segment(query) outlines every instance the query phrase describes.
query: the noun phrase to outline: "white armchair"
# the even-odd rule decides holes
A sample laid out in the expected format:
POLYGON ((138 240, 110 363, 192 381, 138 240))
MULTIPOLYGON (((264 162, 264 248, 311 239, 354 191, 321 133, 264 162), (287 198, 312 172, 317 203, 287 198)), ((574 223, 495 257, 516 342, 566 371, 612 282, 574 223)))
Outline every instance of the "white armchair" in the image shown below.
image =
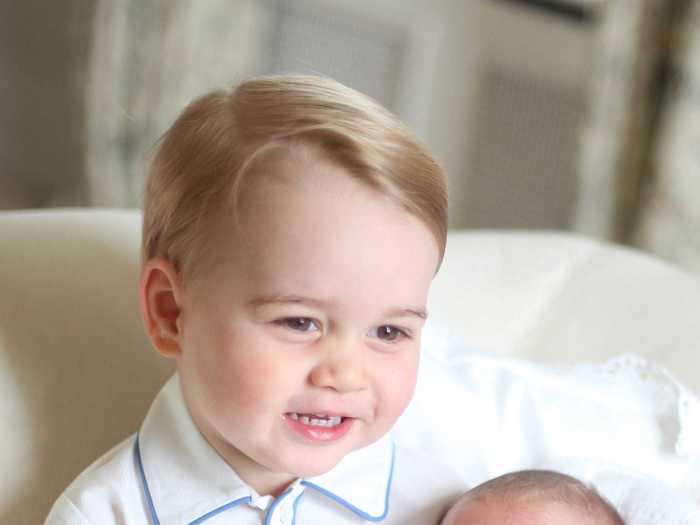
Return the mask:
MULTIPOLYGON (((0 452, 0 470, 4 477, 0 490, 0 523, 41 524, 57 495, 80 471, 110 447, 136 430, 158 388, 172 371, 172 364, 151 350, 141 326, 137 308, 138 255, 140 234, 140 214, 136 211, 91 210, 0 212, 0 420, 7 422, 0 452)), ((696 320, 700 298, 700 282, 694 277, 643 255, 569 235, 521 233, 451 233, 446 260, 434 284, 429 307, 431 314, 473 349, 554 362, 597 360, 630 350, 666 366, 696 391, 700 390, 700 323, 696 320)))

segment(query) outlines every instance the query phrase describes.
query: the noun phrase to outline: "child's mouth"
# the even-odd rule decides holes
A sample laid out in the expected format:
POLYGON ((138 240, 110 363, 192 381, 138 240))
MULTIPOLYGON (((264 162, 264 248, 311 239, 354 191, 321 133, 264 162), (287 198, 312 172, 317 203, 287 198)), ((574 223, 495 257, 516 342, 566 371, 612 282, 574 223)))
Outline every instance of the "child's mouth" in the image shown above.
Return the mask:
POLYGON ((339 439, 346 434, 354 422, 355 418, 340 416, 334 416, 322 414, 310 414, 291 412, 285 414, 284 418, 289 428, 309 441, 316 442, 327 442, 339 439))
POLYGON ((331 416, 320 414, 305 414, 292 412, 287 415, 292 419, 298 421, 306 425, 324 427, 332 428, 338 426, 344 418, 340 416, 331 416))

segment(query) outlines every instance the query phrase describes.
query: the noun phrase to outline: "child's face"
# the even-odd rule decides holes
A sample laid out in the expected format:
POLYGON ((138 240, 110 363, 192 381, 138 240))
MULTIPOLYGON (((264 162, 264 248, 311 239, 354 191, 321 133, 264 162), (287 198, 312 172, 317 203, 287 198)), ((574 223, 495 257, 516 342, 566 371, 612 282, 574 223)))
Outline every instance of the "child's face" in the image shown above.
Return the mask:
POLYGON ((308 477, 326 472, 350 451, 370 444, 386 433, 407 405, 415 388, 419 343, 429 286, 438 265, 438 251, 432 233, 417 219, 335 167, 322 163, 278 160, 267 167, 274 173, 245 191, 240 218, 241 234, 235 234, 233 218, 222 227, 215 245, 216 264, 193 288, 185 288, 179 321, 181 350, 178 362, 184 393, 194 420, 207 439, 247 482, 259 491, 272 490, 298 476, 308 477))

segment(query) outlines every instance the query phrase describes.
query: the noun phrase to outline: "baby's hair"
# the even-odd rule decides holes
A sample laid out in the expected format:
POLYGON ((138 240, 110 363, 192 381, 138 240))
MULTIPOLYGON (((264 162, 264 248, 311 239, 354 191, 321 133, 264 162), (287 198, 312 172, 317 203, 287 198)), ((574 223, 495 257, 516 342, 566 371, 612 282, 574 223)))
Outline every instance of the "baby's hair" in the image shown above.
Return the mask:
POLYGON ((563 503, 573 507, 596 519, 596 523, 608 525, 624 525, 624 521, 612 505, 592 487, 571 476, 559 472, 548 470, 523 470, 505 474, 485 482, 470 490, 459 500, 458 505, 463 505, 475 501, 492 501, 506 505, 528 501, 551 501, 563 503))
POLYGON ((255 78, 242 83, 236 89, 215 91, 194 101, 187 107, 161 139, 151 164, 145 190, 142 253, 144 261, 158 256, 168 259, 185 275, 193 273, 207 253, 208 231, 221 217, 238 214, 236 204, 241 194, 242 182, 257 176, 261 164, 274 152, 293 154, 301 153, 304 158, 339 166, 351 176, 384 195, 423 222, 434 236, 441 260, 445 249, 447 229, 447 196, 446 177, 440 166, 423 145, 389 112, 368 97, 329 78, 301 75, 281 75, 255 78))

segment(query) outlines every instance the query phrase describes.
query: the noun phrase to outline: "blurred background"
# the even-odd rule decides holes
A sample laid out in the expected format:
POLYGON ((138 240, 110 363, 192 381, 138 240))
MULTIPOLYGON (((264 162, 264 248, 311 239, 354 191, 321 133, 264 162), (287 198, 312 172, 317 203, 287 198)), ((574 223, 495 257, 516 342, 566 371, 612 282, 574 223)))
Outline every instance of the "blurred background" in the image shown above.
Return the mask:
POLYGON ((85 206, 140 207, 146 162, 153 145, 189 100, 214 88, 228 86, 253 75, 276 72, 301 72, 327 74, 376 98, 406 121, 438 156, 450 175, 452 228, 565 229, 642 248, 693 270, 700 270, 700 72, 700 0, 64 0, 0 2, 0 209, 85 206))

